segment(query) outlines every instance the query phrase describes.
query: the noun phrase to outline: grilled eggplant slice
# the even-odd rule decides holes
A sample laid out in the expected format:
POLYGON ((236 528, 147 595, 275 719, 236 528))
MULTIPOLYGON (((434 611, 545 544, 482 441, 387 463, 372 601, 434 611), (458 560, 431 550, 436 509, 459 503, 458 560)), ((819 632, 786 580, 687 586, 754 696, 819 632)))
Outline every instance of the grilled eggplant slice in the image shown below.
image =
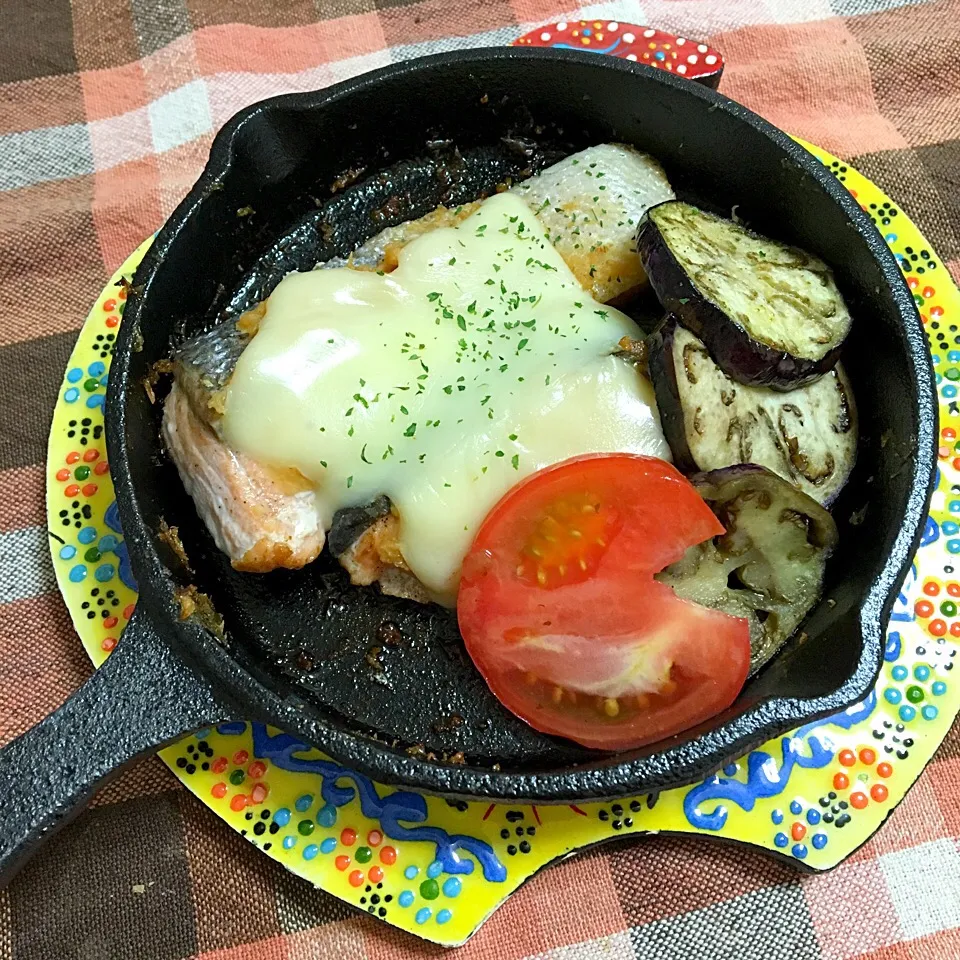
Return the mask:
POLYGON ((820 377, 834 366, 852 319, 827 264, 803 251, 760 236, 735 223, 679 201, 667 201, 648 210, 639 227, 638 249, 646 273, 662 305, 700 338, 724 372, 740 383, 790 390, 820 377))
POLYGON ((713 470, 742 463, 754 463, 767 467, 822 504, 829 505, 843 488, 854 466, 857 449, 857 421, 852 389, 841 364, 820 379, 787 393, 733 382, 714 362, 703 343, 670 316, 648 340, 648 363, 664 433, 679 468, 688 473, 713 470))
POLYGON ((782 647, 820 597, 826 561, 837 542, 837 528, 829 513, 809 497, 764 467, 748 464, 697 475, 690 480, 724 526, 726 533, 690 548, 681 560, 656 576, 683 598, 748 620, 751 639, 751 672, 755 672, 782 647))

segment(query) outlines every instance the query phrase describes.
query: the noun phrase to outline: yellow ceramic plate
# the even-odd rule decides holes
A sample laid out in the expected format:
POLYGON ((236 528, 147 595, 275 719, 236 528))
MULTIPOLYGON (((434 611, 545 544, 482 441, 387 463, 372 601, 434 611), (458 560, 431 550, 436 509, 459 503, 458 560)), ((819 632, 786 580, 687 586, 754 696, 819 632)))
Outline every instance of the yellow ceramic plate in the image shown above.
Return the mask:
MULTIPOLYGON (((960 315, 960 297, 941 261, 902 212, 870 182, 822 150, 808 146, 844 183, 872 217, 901 264, 928 330, 940 397, 940 471, 924 538, 890 621, 884 666, 874 691, 857 707, 771 742, 707 780, 690 787, 609 804, 535 807, 450 802, 378 785, 343 768, 288 735, 254 724, 231 724, 187 738, 160 754, 180 780, 229 825, 297 875, 389 923, 441 944, 459 945, 524 881, 549 862, 585 846, 623 835, 660 831, 691 833, 749 843, 818 871, 833 867, 868 839, 900 801, 941 742, 960 707, 960 678, 950 671, 957 660, 960 590, 960 447, 957 436, 960 337, 949 331, 960 315)), ((103 401, 113 342, 125 302, 120 277, 130 279, 148 244, 144 244, 125 262, 95 303, 73 351, 56 407, 48 450, 48 510, 55 570, 65 600, 85 648, 98 665, 105 659, 131 614, 136 595, 117 518, 103 437, 103 401)))

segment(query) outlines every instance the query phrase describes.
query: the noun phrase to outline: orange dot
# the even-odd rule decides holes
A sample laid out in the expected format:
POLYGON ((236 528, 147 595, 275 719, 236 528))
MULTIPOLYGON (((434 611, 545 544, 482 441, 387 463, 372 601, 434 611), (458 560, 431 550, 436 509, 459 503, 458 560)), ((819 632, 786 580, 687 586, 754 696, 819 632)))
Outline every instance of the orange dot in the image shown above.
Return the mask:
POLYGON ((222 799, 227 793, 227 784, 224 782, 218 782, 212 786, 211 791, 212 796, 218 799, 222 799))
POLYGON ((346 855, 340 855, 335 860, 335 865, 338 870, 345 871, 349 866, 351 862, 351 858, 346 855))
POLYGON ((888 789, 884 784, 876 783, 871 787, 870 794, 873 800, 877 802, 882 802, 888 798, 888 789))
POLYGON ((931 616, 934 611, 933 604, 926 600, 918 600, 915 604, 915 613, 920 618, 925 619, 931 616))
POLYGON ((98 450, 94 449, 88 449, 83 455, 83 460, 86 462, 92 462, 98 458, 100 454, 98 450))
POLYGON ((115 316, 111 316, 106 319, 105 324, 108 328, 115 328, 118 324, 118 318, 115 316))
POLYGON ((928 286, 923 289, 922 294, 925 299, 932 297, 935 293, 935 289, 928 286))
POLYGON ((933 636, 938 637, 943 636, 947 630, 947 626, 944 620, 937 618, 939 619, 932 620, 928 626, 928 630, 933 636))
POLYGON ((356 887, 360 887, 364 882, 364 875, 362 871, 358 870, 354 870, 349 874, 348 880, 351 886, 356 887))
POLYGON ((384 876, 384 870, 379 866, 375 865, 368 871, 368 875, 371 882, 378 883, 382 881, 384 876))
POLYGON ((244 750, 239 750, 233 756, 233 763, 237 765, 245 764, 249 758, 249 754, 244 750))
POLYGON ((806 833, 806 829, 805 825, 799 822, 795 822, 792 827, 791 832, 792 838, 796 841, 802 840, 806 833))
POLYGON ((251 792, 251 798, 253 803, 258 804, 262 803, 266 798, 269 792, 269 786, 261 782, 255 784, 251 792))
POLYGON ((836 790, 845 790, 849 785, 849 779, 847 775, 841 772, 839 772, 834 775, 833 781, 833 785, 836 790))
POLYGON ((132 617, 135 608, 135 604, 130 604, 125 607, 123 611, 123 615, 124 619, 128 620, 132 617))
POLYGON ((244 794, 237 794, 231 799, 230 806, 234 812, 238 812, 244 809, 248 804, 248 797, 244 794))
POLYGON ((101 649, 109 653, 117 646, 117 638, 109 636, 102 640, 101 645, 101 649))
POLYGON ((955 457, 952 462, 954 469, 960 470, 960 457, 955 457))
POLYGON ((94 473, 99 476, 105 475, 109 469, 109 464, 105 461, 100 461, 94 468, 94 473))
POLYGON ((395 863, 397 858, 397 852, 395 848, 391 846, 384 846, 380 852, 379 857, 382 862, 387 865, 391 865, 395 863))
POLYGON ((876 752, 871 748, 865 747, 860 749, 859 754, 859 758, 861 762, 867 765, 872 765, 876 760, 876 752))
POLYGON ((907 280, 908 287, 912 290, 914 290, 918 287, 919 283, 916 277, 910 276, 907 280))
POLYGON ((927 595, 933 597, 937 596, 940 591, 940 585, 933 581, 929 581, 923 585, 923 592, 927 595))
POLYGON ((356 830, 348 827, 341 832, 340 841, 346 846, 351 846, 356 842, 357 836, 356 830))
POLYGON ((856 762, 856 755, 851 749, 846 749, 841 751, 838 757, 839 762, 844 766, 849 767, 853 766, 856 762))
POLYGON ((955 597, 960 597, 960 584, 953 582, 949 582, 947 585, 947 591, 950 596, 955 597))
POLYGON ((383 839, 383 836, 381 832, 377 830, 371 830, 367 836, 367 842, 369 846, 374 847, 379 846, 383 839))
POLYGON ((122 287, 121 288, 118 293, 118 299, 125 300, 127 296, 126 289, 122 287))
POLYGON ((950 632, 952 636, 960 636, 960 622, 953 622, 950 627, 950 632))
POLYGON ((261 761, 257 760, 250 764, 248 768, 248 772, 251 777, 255 779, 261 778, 266 773, 266 765, 261 761))
POLYGON ((64 468, 59 470, 58 470, 55 476, 58 481, 64 482, 70 478, 70 471, 64 468))
POLYGON ((64 489, 64 494, 68 497, 74 497, 79 493, 80 489, 77 484, 71 484, 64 489))
POLYGON ((942 307, 936 306, 930 309, 930 314, 932 318, 937 319, 943 316, 943 311, 942 307))
POLYGON ((106 312, 110 312, 116 309, 116 302, 113 298, 106 300, 103 304, 103 308, 106 312))
POLYGON ((862 792, 858 791, 850 794, 850 804, 856 809, 864 809, 868 804, 868 797, 862 792))
POLYGON ((892 765, 885 761, 878 764, 876 770, 877 773, 880 777, 887 778, 891 776, 893 771, 892 765))
POLYGON ((228 765, 228 761, 226 757, 220 757, 212 763, 211 768, 213 772, 218 774, 224 771, 228 765))
POLYGON ((118 620, 115 616, 111 616, 103 619, 103 626, 107 629, 111 629, 117 625, 118 620))
POLYGON ((950 454, 950 448, 947 446, 939 446, 937 451, 938 457, 942 459, 946 459, 950 454))
POLYGON ((941 431, 942 436, 946 439, 956 439, 956 433, 955 429, 947 427, 941 431))
POLYGON ((657 46, 657 44, 656 43, 651 41, 648 45, 648 47, 652 52, 652 50, 656 50, 657 46))
POLYGON ((65 459, 67 463, 72 465, 80 460, 80 453, 76 451, 71 451, 73 452, 68 453, 65 459))
POLYGON ((97 493, 98 487, 96 484, 90 483, 83 486, 82 492, 85 497, 90 497, 97 493))

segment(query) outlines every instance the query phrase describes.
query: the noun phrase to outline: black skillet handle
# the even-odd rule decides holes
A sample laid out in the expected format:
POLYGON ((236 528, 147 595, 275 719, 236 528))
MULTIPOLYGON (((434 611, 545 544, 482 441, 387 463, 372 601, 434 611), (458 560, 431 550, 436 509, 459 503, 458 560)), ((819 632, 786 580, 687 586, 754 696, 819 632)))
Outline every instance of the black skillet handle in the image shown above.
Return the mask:
POLYGON ((160 639, 146 614, 138 607, 120 642, 103 666, 58 710, 0 750, 0 887, 4 886, 46 838, 70 820, 104 781, 128 764, 186 734, 232 718, 230 709, 219 702, 210 685, 160 639))

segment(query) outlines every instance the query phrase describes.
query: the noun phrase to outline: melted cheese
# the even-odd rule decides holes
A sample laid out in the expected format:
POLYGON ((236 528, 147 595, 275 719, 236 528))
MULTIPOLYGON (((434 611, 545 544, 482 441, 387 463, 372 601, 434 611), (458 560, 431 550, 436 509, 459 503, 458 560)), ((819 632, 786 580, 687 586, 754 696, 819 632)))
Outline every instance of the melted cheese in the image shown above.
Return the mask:
POLYGON ((315 485, 327 528, 336 510, 388 495, 401 519, 400 548, 409 567, 437 601, 454 605, 461 562, 483 518, 508 490, 533 472, 578 454, 621 451, 669 458, 649 382, 631 365, 611 354, 621 337, 639 335, 635 324, 621 312, 596 302, 582 289, 525 203, 516 196, 501 193, 455 227, 438 229, 413 241, 401 251, 397 270, 385 276, 343 268, 288 275, 273 291, 257 336, 242 354, 227 391, 223 429, 228 444, 262 462, 297 469, 315 485))

